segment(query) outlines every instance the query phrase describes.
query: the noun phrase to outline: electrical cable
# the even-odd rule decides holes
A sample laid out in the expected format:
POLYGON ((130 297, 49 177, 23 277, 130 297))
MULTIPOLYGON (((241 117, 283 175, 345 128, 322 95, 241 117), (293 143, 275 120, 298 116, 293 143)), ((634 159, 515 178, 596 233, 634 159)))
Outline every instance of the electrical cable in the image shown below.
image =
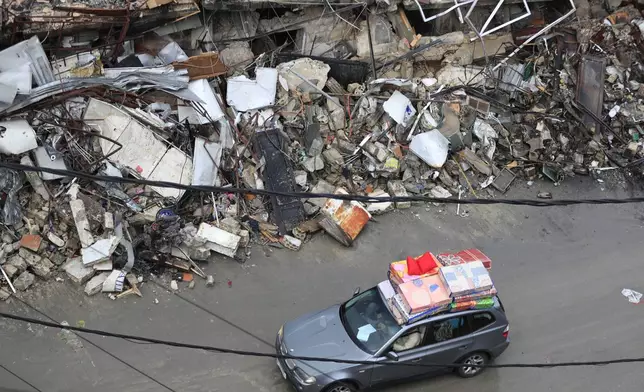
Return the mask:
MULTIPOLYGON (((125 334, 109 332, 101 330, 69 326, 11 314, 0 312, 0 317, 49 327, 102 336, 133 340, 174 347, 186 348, 227 354, 278 359, 286 359, 315 362, 323 362, 365 365, 377 364, 383 366, 388 366, 444 368, 461 368, 464 364, 450 363, 452 364, 438 363, 425 364, 415 363, 378 362, 359 360, 340 359, 308 356, 285 355, 274 353, 266 353, 244 350, 230 349, 212 346, 192 344, 125 334)), ((467 367, 488 368, 545 368, 601 366, 622 363, 644 363, 644 356, 634 358, 622 358, 609 360, 595 361, 536 363, 522 363, 478 365, 468 364, 467 367)))
MULTIPOLYGON (((152 381, 171 392, 177 392, 177 391, 168 386, 122 359, 113 354, 87 338, 77 334, 75 335, 121 363, 152 381)), ((45 326, 50 325, 58 327, 63 327, 63 329, 67 329, 66 327, 56 322, 56 320, 33 306, 27 302, 16 296, 12 297, 24 305, 46 318, 53 321, 53 322, 42 321, 37 319, 25 318, 24 319, 32 320, 28 322, 45 326)), ((74 327, 70 327, 69 330, 79 329, 74 327)), ((76 331, 80 333, 85 331, 76 331)), ((141 339, 133 339, 137 341, 141 339)), ((20 315, 15 317, 21 317, 20 315)), ((22 320, 16 319, 20 321, 22 320)))
POLYGON ((0 363, 0 368, 4 369, 4 370, 32 388, 38 392, 44 392, 35 386, 29 382, 25 379, 13 372, 6 367, 1 364, 0 363))
POLYGON ((511 205, 542 207, 579 205, 586 204, 592 205, 613 204, 627 204, 644 202, 644 197, 588 199, 570 199, 550 200, 518 199, 473 199, 439 198, 423 196, 408 196, 376 197, 356 195, 298 192, 283 192, 258 189, 250 189, 230 187, 202 186, 188 185, 164 181, 154 181, 141 179, 110 176, 99 176, 79 171, 44 168, 5 162, 0 162, 0 168, 6 168, 18 171, 35 172, 42 172, 82 178, 93 181, 100 181, 114 183, 125 183, 206 192, 246 194, 269 196, 276 196, 307 199, 312 198, 327 198, 340 200, 355 201, 366 203, 391 202, 417 202, 455 204, 488 205, 502 204, 511 205))

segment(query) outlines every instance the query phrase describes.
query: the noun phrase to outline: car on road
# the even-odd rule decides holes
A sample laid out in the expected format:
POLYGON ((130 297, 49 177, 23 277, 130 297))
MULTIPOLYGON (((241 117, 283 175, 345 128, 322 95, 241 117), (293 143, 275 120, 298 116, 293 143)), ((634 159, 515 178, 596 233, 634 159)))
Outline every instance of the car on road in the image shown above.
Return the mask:
POLYGON ((403 325, 398 325, 377 288, 377 286, 361 293, 357 292, 352 298, 343 304, 333 306, 321 311, 308 314, 284 324, 277 333, 276 348, 278 354, 294 356, 354 360, 365 362, 360 364, 296 360, 288 358, 277 358, 277 364, 283 377, 300 392, 354 392, 397 383, 406 380, 428 376, 454 368, 442 368, 434 366, 406 366, 408 365, 463 364, 454 370, 462 377, 473 377, 482 372, 483 368, 467 365, 486 365, 489 361, 502 353, 509 345, 509 325, 503 306, 498 297, 494 297, 494 306, 490 308, 438 314, 403 325))

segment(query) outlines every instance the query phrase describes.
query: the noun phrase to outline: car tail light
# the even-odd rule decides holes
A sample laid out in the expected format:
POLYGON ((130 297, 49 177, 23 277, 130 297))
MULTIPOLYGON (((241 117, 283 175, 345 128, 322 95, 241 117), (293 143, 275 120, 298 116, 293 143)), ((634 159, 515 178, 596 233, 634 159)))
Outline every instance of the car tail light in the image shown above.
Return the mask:
POLYGON ((509 325, 507 325, 502 334, 505 339, 507 339, 509 335, 509 325))

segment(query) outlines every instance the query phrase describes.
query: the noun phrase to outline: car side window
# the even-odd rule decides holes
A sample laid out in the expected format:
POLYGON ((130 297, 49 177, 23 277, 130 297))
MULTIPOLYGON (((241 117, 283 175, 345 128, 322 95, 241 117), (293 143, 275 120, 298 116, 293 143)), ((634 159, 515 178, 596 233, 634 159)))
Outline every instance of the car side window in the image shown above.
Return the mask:
POLYGON ((403 352, 409 350, 419 347, 423 341, 424 335, 426 331, 426 326, 420 326, 415 328, 411 329, 396 339, 392 345, 391 350, 397 353, 403 352))
POLYGON ((427 345, 442 342, 461 337, 470 333, 470 330, 465 316, 460 316, 438 321, 432 323, 426 335, 425 344, 427 345))
POLYGON ((489 325, 493 323, 495 320, 494 316, 488 312, 481 312, 483 313, 478 313, 471 315, 471 324, 473 332, 480 330, 489 325))

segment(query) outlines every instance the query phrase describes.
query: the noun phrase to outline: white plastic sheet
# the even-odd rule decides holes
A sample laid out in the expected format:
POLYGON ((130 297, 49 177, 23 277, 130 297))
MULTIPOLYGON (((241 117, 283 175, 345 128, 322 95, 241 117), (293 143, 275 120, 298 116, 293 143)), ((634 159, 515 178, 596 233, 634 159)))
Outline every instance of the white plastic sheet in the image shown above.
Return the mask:
POLYGON ((431 131, 416 135, 413 137, 409 147, 412 152, 429 165, 435 168, 441 168, 445 162, 447 158, 449 147, 449 140, 437 130, 433 130, 431 131))

